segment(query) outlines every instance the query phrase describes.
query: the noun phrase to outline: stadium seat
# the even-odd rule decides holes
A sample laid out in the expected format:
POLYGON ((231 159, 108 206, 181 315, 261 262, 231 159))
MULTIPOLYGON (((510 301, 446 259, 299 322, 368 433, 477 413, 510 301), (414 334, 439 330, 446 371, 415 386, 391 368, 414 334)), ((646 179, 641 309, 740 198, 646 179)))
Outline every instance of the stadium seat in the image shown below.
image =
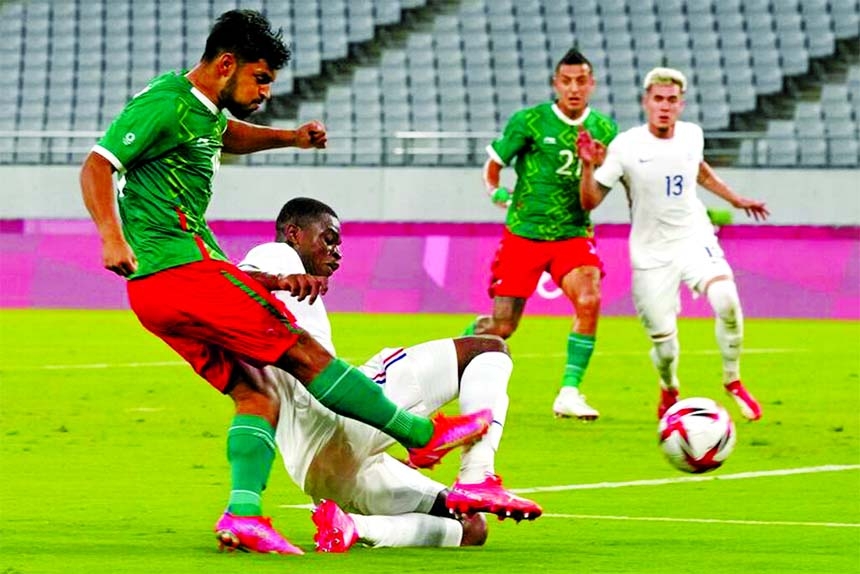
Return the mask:
POLYGON ((830 14, 826 11, 807 14, 804 15, 804 24, 810 58, 819 58, 831 55, 835 52, 835 35, 832 29, 832 20, 830 14))
POLYGON ((758 94, 770 94, 782 91, 783 75, 780 64, 778 53, 774 50, 762 48, 758 48, 751 51, 753 74, 754 72, 756 90, 758 94))
POLYGON ((369 0, 350 0, 347 6, 348 24, 347 36, 350 42, 358 43, 370 40, 373 36, 375 23, 373 17, 373 3, 369 0))
POLYGON ((751 79, 753 74, 748 69, 750 80, 746 82, 741 82, 735 85, 727 84, 727 92, 729 108, 732 113, 741 113, 755 110, 757 103, 757 95, 751 79))
POLYGON ((800 165, 807 167, 821 167, 826 166, 828 162, 827 145, 827 141, 823 138, 807 139, 801 140, 799 145, 800 165))
POLYGON ((849 93, 847 83, 846 85, 838 84, 823 84, 821 92, 821 100, 825 114, 833 109, 834 106, 840 106, 845 103, 849 102, 849 93))
POLYGON ((757 164, 755 140, 745 139, 740 142, 738 150, 737 161, 737 165, 744 167, 751 167, 757 164))
POLYGON ((798 160, 798 143, 795 137, 795 126, 793 121, 789 120, 771 120, 768 124, 766 138, 768 153, 767 160, 770 165, 781 166, 794 166, 798 160))
POLYGON ((860 121, 860 66, 855 66, 850 67, 847 77, 847 83, 848 93, 856 121, 860 121))
POLYGON ((855 133, 854 137, 847 136, 845 137, 828 137, 828 154, 829 164, 833 166, 846 167, 854 167, 860 165, 860 149, 855 133))
MULTIPOLYGON (((197 60, 213 16, 236 6, 262 9, 294 44, 294 59, 274 86, 276 94, 292 93, 294 80, 320 76, 325 62, 340 62, 349 54, 350 44, 374 39, 378 27, 410 22, 403 29, 404 49, 391 48, 384 37, 379 62, 363 59, 350 80, 351 111, 337 103, 323 104, 319 118, 332 118, 331 129, 341 132, 348 127, 364 130, 421 129, 416 121, 453 130, 463 128, 495 131, 516 108, 548 100, 553 94, 549 82, 556 60, 575 43, 591 59, 598 86, 591 103, 632 123, 641 121, 639 84, 648 69, 663 62, 687 72, 693 83, 684 118, 698 120, 708 129, 726 129, 731 114, 755 111, 758 96, 782 91, 784 77, 805 74, 812 60, 835 55, 837 38, 857 38, 858 10, 856 0, 470 0, 442 10, 438 3, 427 9, 436 15, 426 21, 402 20, 411 9, 426 6, 426 0, 256 0, 98 1, 35 1, 5 3, 0 28, 6 41, 0 48, 0 88, 16 106, 10 124, 81 128, 104 123, 154 75, 171 68, 189 67, 197 60), (42 105, 28 103, 19 111, 19 98, 43 95, 42 105)), ((798 138, 811 141, 824 135, 836 142, 851 130, 855 141, 860 117, 860 79, 841 87, 822 89, 819 121, 801 105, 795 115, 798 138)), ((823 153, 847 166, 853 147, 842 153, 832 142, 825 148, 818 144, 799 148, 798 159, 803 165, 818 165, 823 153)), ((461 161, 462 145, 439 140, 419 162, 434 156, 442 163, 461 161)), ((389 158, 390 145, 380 139, 359 161, 372 162, 379 157, 389 158)), ((317 153, 295 154, 296 161, 308 163, 336 161, 317 153)), ((338 154, 359 160, 360 147, 348 140, 338 154)), ((48 155, 59 159, 74 152, 70 144, 48 155)), ((780 161, 784 160, 767 140, 759 146, 780 161)))
POLYGON ((830 0, 830 8, 834 24, 834 32, 837 39, 842 39, 857 38, 860 33, 860 15, 858 11, 856 0, 830 0))
POLYGON ((729 127, 730 117, 730 109, 726 100, 717 99, 708 103, 700 102, 700 117, 699 121, 703 130, 722 130, 729 127))
POLYGON ((744 31, 744 19, 739 11, 730 11, 722 12, 718 9, 725 3, 721 2, 717 2, 715 6, 718 6, 715 16, 715 20, 719 34, 732 33, 742 31, 744 31))
POLYGON ((401 6, 399 0, 373 0, 374 11, 374 18, 376 25, 390 25, 400 22, 401 18, 401 6))

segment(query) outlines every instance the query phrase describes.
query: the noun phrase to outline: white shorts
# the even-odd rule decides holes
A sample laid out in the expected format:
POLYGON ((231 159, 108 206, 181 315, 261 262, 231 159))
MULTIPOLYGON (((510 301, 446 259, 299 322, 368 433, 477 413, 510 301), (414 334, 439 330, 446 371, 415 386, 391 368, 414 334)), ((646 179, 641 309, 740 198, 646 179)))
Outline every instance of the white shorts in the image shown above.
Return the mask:
POLYGON ((650 336, 671 334, 677 330, 677 315, 681 312, 680 293, 681 282, 685 284, 696 297, 709 280, 719 276, 733 277, 733 272, 715 238, 705 243, 698 243, 678 252, 669 265, 655 268, 633 270, 632 281, 633 302, 641 322, 650 336))
MULTIPOLYGON (((316 501, 323 498, 331 499, 350 512, 386 515, 429 511, 439 492, 446 487, 383 452, 396 442, 384 433, 356 420, 333 415, 313 398, 310 410, 302 407, 299 395, 311 395, 290 376, 291 384, 282 388, 282 406, 276 439, 286 466, 294 480, 316 501)), ((386 396, 396 404, 416 414, 429 415, 459 395, 458 364, 453 339, 443 339, 403 349, 383 349, 359 368, 381 386, 386 396)))

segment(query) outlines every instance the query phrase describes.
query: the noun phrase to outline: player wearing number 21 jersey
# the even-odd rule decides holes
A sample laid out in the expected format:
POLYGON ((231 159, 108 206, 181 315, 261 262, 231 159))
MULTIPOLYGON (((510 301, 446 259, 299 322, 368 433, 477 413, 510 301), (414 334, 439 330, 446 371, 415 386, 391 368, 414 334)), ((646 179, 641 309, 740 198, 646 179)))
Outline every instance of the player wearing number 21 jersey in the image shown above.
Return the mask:
POLYGON ((506 227, 513 234, 537 241, 554 241, 578 237, 591 237, 593 233, 589 212, 581 208, 578 191, 581 168, 576 152, 576 140, 579 129, 587 130, 593 138, 608 145, 618 131, 614 120, 589 107, 576 119, 571 119, 563 113, 555 102, 547 102, 517 112, 510 118, 503 135, 488 146, 487 151, 491 158, 504 166, 514 163, 517 181, 507 213, 506 227))
POLYGON ((493 300, 492 316, 479 316, 466 333, 491 334, 507 338, 517 329, 527 300, 534 292, 543 274, 547 273, 574 306, 576 315, 567 342, 567 359, 558 396, 552 407, 556 415, 591 420, 598 418, 599 412, 588 404, 578 390, 595 345, 603 266, 598 254, 589 213, 581 207, 579 196, 580 162, 577 152, 577 137, 582 130, 606 145, 617 135, 617 126, 612 119, 591 108, 588 103, 595 84, 591 63, 577 50, 571 48, 557 64, 552 83, 556 96, 555 100, 517 111, 509 120, 502 135, 487 147, 489 158, 484 169, 484 181, 493 202, 507 209, 505 230, 492 264, 489 293, 493 300), (513 164, 517 177, 513 192, 499 185, 501 168, 513 164))

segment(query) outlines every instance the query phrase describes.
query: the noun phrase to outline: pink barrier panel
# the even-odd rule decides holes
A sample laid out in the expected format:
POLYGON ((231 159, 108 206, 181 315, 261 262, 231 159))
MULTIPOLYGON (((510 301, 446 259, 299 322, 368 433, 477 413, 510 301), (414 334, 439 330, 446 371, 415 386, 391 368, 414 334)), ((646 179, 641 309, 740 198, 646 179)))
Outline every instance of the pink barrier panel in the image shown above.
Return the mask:
MULTIPOLYGON (((344 223, 344 263, 332 281, 326 305, 334 311, 468 313, 487 312, 491 306, 487 295, 488 271, 502 226, 489 224, 344 223)), ((794 317, 860 319, 860 228, 736 226, 720 230, 721 242, 736 273, 746 316, 752 317, 794 317)), ((0 221, 0 308, 128 308, 123 280, 101 268, 99 240, 90 222, 42 220, 34 221, 0 221)), ((632 315, 626 225, 607 225, 597 227, 598 248, 608 271, 603 284, 603 315, 632 315)), ((226 252, 238 260, 251 246, 271 239, 270 222, 214 222, 212 226, 226 252)), ((547 276, 528 303, 527 313, 571 316, 573 308, 547 276)), ((707 303, 681 290, 684 316, 711 316, 707 303)))

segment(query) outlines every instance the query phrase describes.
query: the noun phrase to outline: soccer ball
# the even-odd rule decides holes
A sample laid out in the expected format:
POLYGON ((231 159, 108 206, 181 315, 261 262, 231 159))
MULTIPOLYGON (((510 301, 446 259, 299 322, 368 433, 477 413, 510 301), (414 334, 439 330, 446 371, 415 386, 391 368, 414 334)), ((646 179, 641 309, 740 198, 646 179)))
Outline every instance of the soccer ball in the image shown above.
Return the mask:
POLYGON ((669 408, 659 422, 658 436, 660 445, 670 464, 682 471, 692 473, 704 473, 720 467, 734 449, 736 438, 735 426, 726 410, 713 400, 706 398, 688 398, 679 401, 669 408))

